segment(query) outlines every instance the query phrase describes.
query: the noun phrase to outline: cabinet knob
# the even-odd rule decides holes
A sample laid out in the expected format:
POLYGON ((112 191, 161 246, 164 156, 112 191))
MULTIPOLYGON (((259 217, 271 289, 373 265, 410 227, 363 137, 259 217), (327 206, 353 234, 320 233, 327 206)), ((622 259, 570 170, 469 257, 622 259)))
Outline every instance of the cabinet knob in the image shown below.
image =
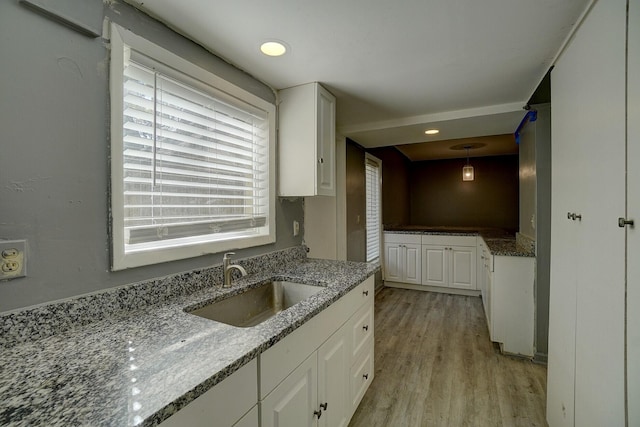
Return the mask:
POLYGON ((363 328, 364 331, 368 331, 369 327, 368 325, 364 325, 363 328))
POLYGON ((326 411, 328 406, 328 402, 323 403, 325 404, 320 404, 320 408, 325 410, 326 411))
POLYGON ((580 214, 568 212, 567 214, 567 218, 575 221, 576 219, 580 221, 581 221, 582 217, 582 215, 580 214))
POLYGON ((618 217, 618 226, 622 228, 623 228, 627 225, 631 226, 632 228, 634 225, 634 220, 628 220, 624 218, 620 217, 619 219, 618 217))
POLYGON ((314 411, 313 414, 315 417, 316 415, 318 419, 320 419, 322 414, 322 410, 316 410, 318 411, 314 411))
POLYGON ((366 291, 363 291, 363 295, 366 296, 368 296, 368 292, 369 294, 368 290, 364 290, 366 291))
POLYGON ((320 164, 323 164, 324 163, 324 159, 322 158, 320 158, 319 161, 320 164))
POLYGON ((369 379, 368 378, 368 374, 363 374, 364 381, 365 380, 369 379))

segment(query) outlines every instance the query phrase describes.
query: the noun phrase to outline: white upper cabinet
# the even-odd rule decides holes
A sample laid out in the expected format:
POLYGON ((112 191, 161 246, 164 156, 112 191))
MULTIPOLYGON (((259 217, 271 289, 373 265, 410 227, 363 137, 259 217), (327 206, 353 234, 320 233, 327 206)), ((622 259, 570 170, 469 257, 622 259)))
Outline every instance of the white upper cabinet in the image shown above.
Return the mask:
POLYGON ((285 89, 279 92, 280 101, 279 106, 279 195, 296 197, 322 195, 335 197, 335 97, 318 83, 310 83, 285 89))

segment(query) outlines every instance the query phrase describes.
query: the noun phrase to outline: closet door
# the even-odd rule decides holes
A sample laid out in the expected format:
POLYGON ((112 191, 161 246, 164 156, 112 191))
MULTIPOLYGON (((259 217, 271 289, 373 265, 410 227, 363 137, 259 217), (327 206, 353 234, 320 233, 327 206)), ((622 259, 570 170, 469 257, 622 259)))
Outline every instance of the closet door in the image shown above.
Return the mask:
POLYGON ((552 226, 548 395, 548 419, 550 426, 624 426, 624 262, 625 250, 624 233, 617 225, 617 218, 625 213, 625 42, 626 0, 597 1, 552 72, 552 226), (575 219, 567 219, 569 213, 577 215, 575 219))
POLYGON ((640 0, 631 0, 629 4, 628 53, 628 80, 627 113, 628 118, 627 127, 627 209, 626 218, 633 219, 635 223, 634 228, 626 226, 627 240, 627 364, 628 416, 629 426, 640 426, 640 362, 640 305, 640 240, 640 0))
POLYGON ((585 156, 578 195, 581 199, 576 208, 583 216, 579 226, 582 241, 579 247, 576 315, 575 426, 623 426, 625 422, 624 369, 625 245, 624 230, 618 227, 617 218, 625 214, 625 98, 626 0, 598 1, 580 30, 580 38, 570 47, 579 50, 582 61, 573 78, 584 81, 585 87, 574 114, 580 117, 583 124, 572 135, 580 142, 580 150, 576 155, 585 156))
POLYGON ((550 427, 574 427, 575 340, 576 328, 576 293, 578 260, 579 236, 576 221, 568 218, 568 214, 574 213, 579 200, 576 189, 579 185, 580 177, 577 173, 584 169, 575 154, 579 148, 579 141, 572 136, 572 126, 578 126, 574 113, 578 107, 574 101, 573 93, 580 92, 581 88, 573 78, 574 71, 570 64, 565 64, 566 56, 558 62, 551 75, 552 99, 552 189, 550 282, 547 402, 547 420, 550 427))

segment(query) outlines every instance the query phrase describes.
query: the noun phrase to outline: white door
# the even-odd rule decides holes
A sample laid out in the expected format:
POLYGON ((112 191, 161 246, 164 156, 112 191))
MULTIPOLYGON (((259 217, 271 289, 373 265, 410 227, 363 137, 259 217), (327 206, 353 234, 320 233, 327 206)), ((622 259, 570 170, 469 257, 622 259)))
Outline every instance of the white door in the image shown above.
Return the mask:
POLYGON ((347 324, 331 336, 318 350, 318 399, 322 412, 318 423, 320 427, 343 427, 347 425, 350 412, 349 377, 350 346, 348 344, 349 330, 347 324))
POLYGON ((445 246, 433 245, 422 245, 422 261, 423 271, 422 284, 427 285, 444 287, 448 285, 448 279, 447 275, 448 271, 447 264, 447 259, 448 251, 445 246))
POLYGON ((635 223, 634 227, 626 227, 627 239, 627 375, 628 426, 640 426, 640 358, 640 262, 640 190, 640 0, 630 0, 629 5, 628 51, 627 122, 627 206, 626 218, 633 219, 635 223))
POLYGON ((317 403, 317 352, 314 352, 261 402, 261 427, 311 427, 316 425, 317 416, 313 412, 318 410, 317 403))
POLYGON ((625 0, 612 0, 596 3, 552 72, 552 226, 550 316, 547 414, 550 427, 624 425, 624 234, 617 226, 617 217, 624 214, 625 124, 625 0), (582 217, 567 219, 568 212, 582 217))
POLYGON ((384 246, 385 280, 389 281, 402 282, 402 273, 403 269, 402 262, 402 249, 400 244, 396 243, 385 243, 384 246))
POLYGON ((403 282, 420 285, 421 283, 421 244, 403 244, 404 266, 403 282))
POLYGON ((449 250, 450 263, 449 286, 451 287, 465 289, 476 289, 476 249, 473 247, 452 246, 449 250))

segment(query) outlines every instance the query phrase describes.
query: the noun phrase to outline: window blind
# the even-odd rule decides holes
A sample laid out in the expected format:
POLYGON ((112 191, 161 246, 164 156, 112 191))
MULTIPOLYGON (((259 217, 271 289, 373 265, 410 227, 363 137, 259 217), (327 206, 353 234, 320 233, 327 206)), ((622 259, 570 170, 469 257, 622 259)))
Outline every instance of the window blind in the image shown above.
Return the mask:
POLYGON ((380 257, 380 227, 381 223, 380 212, 381 201, 380 190, 380 168, 378 164, 372 160, 367 158, 365 162, 366 194, 366 258, 367 262, 375 260, 380 257))
POLYGON ((188 76, 182 79, 177 71, 168 76, 131 58, 126 64, 123 75, 123 169, 125 253, 201 241, 214 241, 268 233, 269 171, 268 114, 239 101, 235 103, 226 102, 205 89, 187 84, 188 76))

